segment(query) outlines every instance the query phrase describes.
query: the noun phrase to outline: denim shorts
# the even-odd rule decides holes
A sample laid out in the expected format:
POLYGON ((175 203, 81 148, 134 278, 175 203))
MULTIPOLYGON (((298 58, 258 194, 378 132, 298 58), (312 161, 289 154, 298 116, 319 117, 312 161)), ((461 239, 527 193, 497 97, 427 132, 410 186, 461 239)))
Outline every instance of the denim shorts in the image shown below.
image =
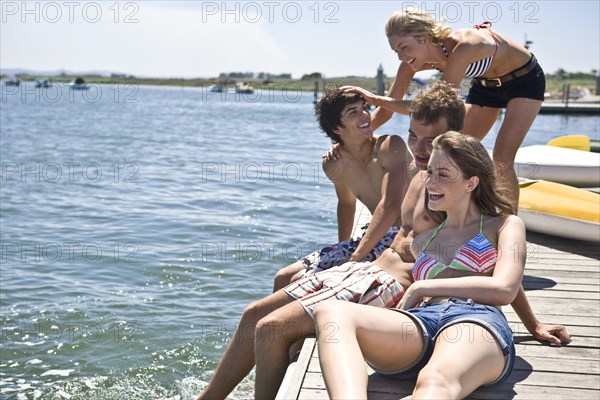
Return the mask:
POLYGON ((510 100, 517 98, 521 98, 544 101, 545 88, 545 76, 543 71, 538 63, 531 71, 524 75, 503 84, 497 87, 485 87, 473 81, 472 82, 466 99, 466 103, 485 107, 500 108, 505 108, 510 100))
MULTIPOLYGON (((477 324, 485 328, 489 334, 484 336, 485 340, 494 341, 500 345, 505 358, 504 370, 497 380, 488 385, 504 382, 507 379, 513 369, 516 356, 513 335, 506 319, 502 312, 496 307, 474 303, 472 299, 465 301, 453 298, 449 298, 447 302, 433 304, 423 303, 417 308, 407 310, 391 309, 395 311, 400 312, 408 316, 420 327, 425 341, 422 353, 417 360, 401 371, 392 372, 400 377, 416 377, 421 368, 426 365, 433 352, 435 342, 439 334, 444 331, 449 341, 456 339, 458 335, 467 334, 474 335, 474 331, 463 332, 452 328, 452 324, 469 323, 477 324)), ((375 371, 385 374, 390 374, 390 372, 375 371)))

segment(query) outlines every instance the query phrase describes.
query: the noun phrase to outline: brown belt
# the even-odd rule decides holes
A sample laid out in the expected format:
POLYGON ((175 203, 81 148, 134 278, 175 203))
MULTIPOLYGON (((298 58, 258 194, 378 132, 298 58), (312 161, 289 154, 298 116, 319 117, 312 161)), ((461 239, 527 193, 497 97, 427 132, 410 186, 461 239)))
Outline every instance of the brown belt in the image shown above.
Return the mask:
POLYGON ((473 78, 473 82, 485 87, 499 87, 508 82, 512 80, 520 77, 525 75, 534 69, 538 65, 537 60, 533 54, 531 59, 524 65, 508 74, 498 78, 473 78))

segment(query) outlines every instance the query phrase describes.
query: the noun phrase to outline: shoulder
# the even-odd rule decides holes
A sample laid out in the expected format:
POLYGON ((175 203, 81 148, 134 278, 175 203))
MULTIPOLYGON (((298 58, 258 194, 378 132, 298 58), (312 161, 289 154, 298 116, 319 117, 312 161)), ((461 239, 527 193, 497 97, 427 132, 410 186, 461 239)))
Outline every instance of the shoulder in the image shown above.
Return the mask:
POLYGON ((340 183, 343 178, 343 171, 345 170, 344 166, 345 166, 347 162, 346 158, 349 158, 343 154, 343 151, 340 147, 340 153, 342 153, 342 156, 336 160, 329 158, 323 157, 322 162, 322 168, 325 174, 332 182, 336 183, 340 183))
POLYGON ((484 44, 488 41, 489 33, 489 29, 482 29, 480 30, 472 28, 464 28, 456 30, 451 37, 455 41, 457 46, 460 45, 473 45, 484 44))
POLYGON ((390 146, 399 146, 406 147, 406 143, 401 136, 395 135, 390 135, 384 134, 386 135, 375 136, 377 143, 381 143, 381 145, 390 146))
POLYGON ((393 161, 394 163, 401 162, 412 161, 412 156, 411 156, 406 143, 400 136, 394 135, 382 135, 377 138, 376 147, 375 147, 383 161, 393 161))
POLYGON ((493 228, 498 234, 498 239, 503 238, 513 238, 510 240, 524 240, 526 230, 525 225, 522 219, 516 215, 509 215, 507 216, 491 217, 490 222, 493 228))
POLYGON ((452 40, 456 43, 452 53, 463 56, 473 55, 477 58, 487 56, 487 52, 495 50, 496 45, 494 39, 487 29, 478 30, 471 28, 466 29, 460 29, 453 33, 452 40))
POLYGON ((525 225, 522 219, 516 215, 508 215, 510 216, 503 217, 503 223, 500 229, 501 230, 507 227, 508 227, 525 231, 525 225))

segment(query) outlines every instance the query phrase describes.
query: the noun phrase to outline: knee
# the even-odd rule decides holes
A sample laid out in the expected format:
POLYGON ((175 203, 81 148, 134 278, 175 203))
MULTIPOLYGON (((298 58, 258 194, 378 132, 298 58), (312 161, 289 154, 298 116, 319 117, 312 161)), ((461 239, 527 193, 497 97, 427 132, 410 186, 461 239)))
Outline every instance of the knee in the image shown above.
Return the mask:
POLYGON ((266 309, 264 305, 263 305, 260 300, 251 303, 245 308, 242 317, 243 320, 248 321, 252 321, 257 322, 266 315, 266 309))
POLYGON ((433 396, 437 398, 453 399, 458 398, 460 392, 460 382, 456 379, 452 379, 446 374, 443 366, 439 365, 426 365, 419 373, 417 379, 413 396, 413 399, 426 398, 430 398, 433 396))
POLYGON ((290 265, 279 270, 276 274, 274 280, 274 291, 281 289, 288 285, 291 281, 295 274, 302 270, 303 266, 299 261, 295 263, 290 265))
POLYGON ((346 325, 346 309, 347 303, 343 301, 334 300, 330 301, 326 301, 318 304, 314 307, 313 314, 317 330, 323 329, 327 326, 333 323, 337 323, 346 325))
POLYGON ((291 321, 277 317, 279 316, 269 314, 256 323, 255 336, 257 345, 266 344, 264 345, 269 345, 275 342, 281 342, 292 343, 300 338, 300 333, 295 324, 291 321))

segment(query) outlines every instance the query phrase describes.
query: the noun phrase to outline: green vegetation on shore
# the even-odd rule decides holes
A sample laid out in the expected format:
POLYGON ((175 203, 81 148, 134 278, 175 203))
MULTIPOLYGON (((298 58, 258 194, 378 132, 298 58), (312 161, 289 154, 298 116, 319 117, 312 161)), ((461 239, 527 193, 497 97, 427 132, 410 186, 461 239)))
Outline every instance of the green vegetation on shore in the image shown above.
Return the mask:
MULTIPOLYGON (((86 82, 92 84, 143 85, 184 87, 208 87, 214 84, 222 85, 228 88, 234 88, 236 82, 243 81, 259 89, 282 90, 291 90, 314 91, 315 81, 319 83, 319 89, 322 90, 324 85, 356 85, 374 91, 376 87, 376 77, 359 77, 355 76, 326 78, 314 79, 321 74, 314 73, 309 75, 304 75, 302 79, 254 79, 246 78, 242 79, 224 78, 143 78, 131 76, 116 76, 82 75, 86 82)), ((568 73, 561 69, 553 74, 546 74, 547 81, 546 90, 554 98, 560 98, 564 85, 570 85, 571 89, 578 88, 587 88, 594 94, 596 86, 596 79, 593 73, 568 73)), ((49 79, 53 82, 60 83, 68 83, 74 80, 76 76, 63 75, 59 76, 17 75, 23 81, 33 81, 37 79, 49 79)), ((386 88, 391 85, 394 77, 385 77, 386 88)), ((436 79, 428 79, 429 84, 436 79)), ((5 78, 1 74, 0 79, 5 78)))

